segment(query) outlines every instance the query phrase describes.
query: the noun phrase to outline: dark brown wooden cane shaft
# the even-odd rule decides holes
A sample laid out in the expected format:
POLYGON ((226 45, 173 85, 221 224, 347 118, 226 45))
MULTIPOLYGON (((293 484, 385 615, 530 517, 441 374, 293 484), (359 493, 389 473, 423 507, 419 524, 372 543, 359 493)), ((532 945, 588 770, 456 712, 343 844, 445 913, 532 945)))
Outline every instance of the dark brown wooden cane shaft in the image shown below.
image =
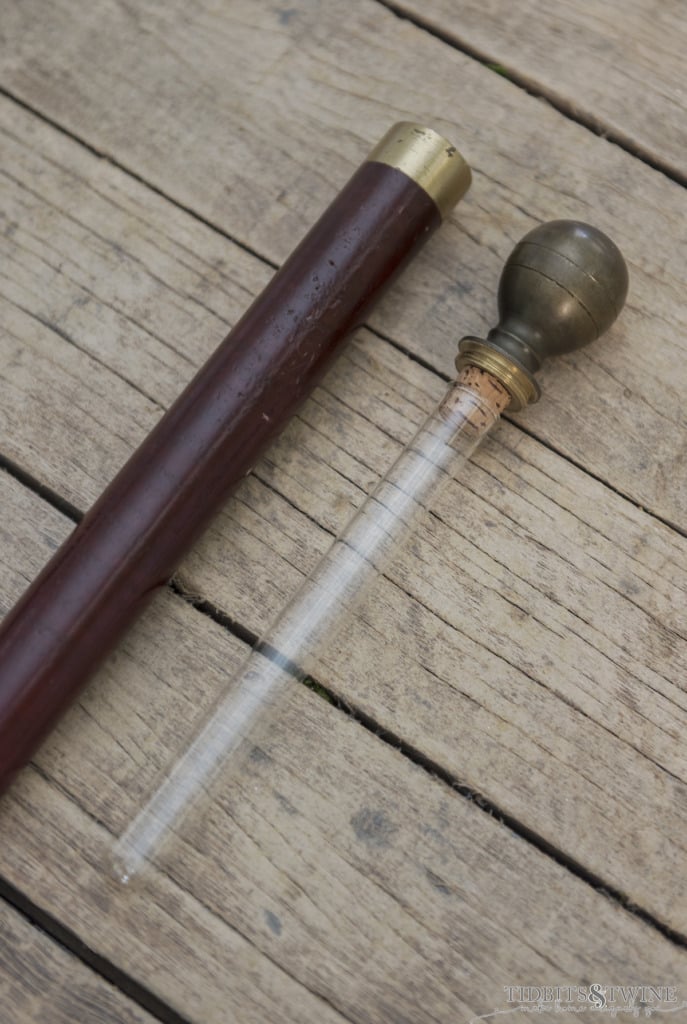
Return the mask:
POLYGON ((389 282, 441 221, 437 208, 423 189, 397 169, 375 161, 363 164, 259 297, 134 454, 0 626, 0 790, 8 784, 156 590, 167 583, 186 551, 262 452, 312 390, 351 331, 360 325, 389 282))

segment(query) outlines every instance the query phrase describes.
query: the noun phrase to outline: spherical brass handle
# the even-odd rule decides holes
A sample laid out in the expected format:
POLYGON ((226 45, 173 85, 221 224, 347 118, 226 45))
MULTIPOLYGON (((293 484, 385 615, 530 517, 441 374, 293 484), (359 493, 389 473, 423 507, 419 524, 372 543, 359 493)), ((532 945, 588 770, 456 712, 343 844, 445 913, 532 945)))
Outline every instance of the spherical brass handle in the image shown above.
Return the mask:
POLYGON ((496 376, 512 394, 511 409, 516 410, 538 399, 540 392, 534 377, 544 359, 576 350, 596 339, 610 327, 623 307, 628 289, 628 271, 620 250, 603 232, 585 223, 569 220, 558 220, 543 224, 528 233, 516 246, 506 263, 501 276, 498 296, 499 322, 485 340, 469 337, 460 341, 457 366, 477 365, 496 376))

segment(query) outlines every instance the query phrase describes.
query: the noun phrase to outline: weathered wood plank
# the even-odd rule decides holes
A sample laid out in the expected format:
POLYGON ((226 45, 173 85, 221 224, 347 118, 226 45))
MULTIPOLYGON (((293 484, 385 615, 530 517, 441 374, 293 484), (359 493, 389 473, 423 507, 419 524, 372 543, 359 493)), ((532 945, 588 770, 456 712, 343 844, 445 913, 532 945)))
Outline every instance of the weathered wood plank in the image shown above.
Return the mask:
POLYGON ((679 522, 687 499, 685 465, 684 406, 677 368, 684 364, 685 313, 679 269, 685 264, 685 191, 497 75, 372 2, 353 5, 343 27, 339 3, 310 0, 288 9, 248 0, 225 5, 150 0, 135 7, 105 0, 85 10, 73 0, 33 0, 11 8, 2 21, 6 42, 0 76, 8 89, 268 258, 280 262, 375 138, 398 116, 426 117, 463 147, 476 170, 474 187, 455 218, 432 244, 403 285, 374 317, 374 325, 445 372, 450 370, 461 326, 475 332, 492 320, 496 280, 509 245, 539 220, 569 216, 591 220, 614 235, 631 263, 632 288, 629 307, 609 340, 543 373, 546 401, 527 413, 528 429, 633 499, 666 519, 679 522))
MULTIPOLYGON (((151 758, 162 763, 192 715, 202 713, 222 687, 243 646, 208 619, 168 592, 129 637, 0 805, 0 871, 47 910, 65 918, 86 943, 163 997, 193 1022, 268 1021, 430 1022, 469 1019, 505 1006, 504 986, 539 980, 583 983, 591 973, 621 983, 685 978, 687 953, 419 768, 310 691, 296 685, 282 706, 283 719, 262 733, 260 744, 232 775, 196 831, 135 888, 123 889, 105 874, 110 837, 133 814, 150 779, 151 758)), ((0 592, 6 605, 70 525, 61 515, 1 473, 2 529, 0 592)))
POLYGON ((115 987, 97 975, 73 955, 28 921, 4 902, 0 900, 0 1018, 12 1024, 37 1024, 42 1021, 51 1024, 74 1024, 81 1021, 91 1024, 151 1024, 155 1019, 115 987))
POLYGON ((454 4, 451 0, 393 0, 391 7, 418 19, 421 24, 492 62, 501 73, 512 73, 574 114, 625 143, 629 147, 684 179, 686 175, 687 109, 685 86, 684 54, 687 49, 687 27, 681 0, 663 0, 658 4, 637 0, 578 0, 573 4, 564 0, 531 0, 526 4, 514 4, 506 0, 454 4))
MULTIPOLYGON (((460 484, 452 484, 413 545, 361 612, 349 653, 338 643, 323 661, 322 674, 337 692, 640 904, 678 928, 687 927, 686 902, 675 897, 684 880, 685 828, 672 812, 685 802, 684 606, 686 546, 682 538, 505 423, 460 484), (596 825, 610 814, 616 815, 614 856, 610 858, 608 834, 596 825)), ((219 309, 241 307, 253 267, 258 277, 267 271, 192 219, 21 113, 30 150, 8 209, 15 225, 6 244, 3 321, 17 340, 2 347, 2 451, 82 509, 89 505, 190 374, 189 358, 200 361, 222 331, 219 309), (179 355, 164 344, 157 318, 173 317, 186 348, 179 355)), ((201 594, 253 630, 261 633, 337 530, 443 390, 440 380, 378 339, 364 333, 183 566, 179 578, 188 591, 201 594)))

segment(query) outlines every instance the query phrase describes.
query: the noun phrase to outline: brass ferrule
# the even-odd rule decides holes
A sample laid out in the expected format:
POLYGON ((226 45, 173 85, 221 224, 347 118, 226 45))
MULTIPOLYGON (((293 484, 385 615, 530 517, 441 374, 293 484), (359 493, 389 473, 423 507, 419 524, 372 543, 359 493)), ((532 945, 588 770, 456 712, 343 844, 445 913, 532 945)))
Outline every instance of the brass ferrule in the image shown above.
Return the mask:
POLYGON ((472 337, 466 337, 459 342, 459 352, 456 358, 456 366, 459 371, 469 366, 475 366, 485 371, 498 380, 507 390, 511 397, 509 411, 517 412, 527 405, 539 401, 540 389, 531 373, 497 349, 480 339, 472 337))
POLYGON ((449 141, 430 128, 413 122, 399 122, 390 129, 368 156, 368 160, 385 164, 397 168, 421 186, 435 203, 443 219, 447 216, 471 185, 471 171, 464 157, 449 141))

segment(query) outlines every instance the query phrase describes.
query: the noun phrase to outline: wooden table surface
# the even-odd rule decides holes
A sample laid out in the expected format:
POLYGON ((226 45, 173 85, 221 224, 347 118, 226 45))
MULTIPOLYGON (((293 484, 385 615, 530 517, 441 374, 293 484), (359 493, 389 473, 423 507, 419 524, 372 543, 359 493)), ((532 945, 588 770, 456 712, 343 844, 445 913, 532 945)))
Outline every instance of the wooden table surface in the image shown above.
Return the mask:
POLYGON ((387 127, 403 117, 428 122, 460 146, 474 169, 473 188, 179 570, 176 586, 156 601, 0 804, 0 1020, 11 1022, 235 1022, 465 1024, 480 1015, 514 1010, 504 986, 668 984, 677 988, 674 1021, 686 1020, 687 938, 686 448, 685 443, 686 83, 687 21, 681 0, 466 0, 288 0, 51 0, 5 3, 0 22, 2 273, 0 277, 0 611, 11 604, 387 127), (245 638, 261 632, 443 391, 460 336, 489 329, 500 265, 520 236, 542 220, 584 218, 612 234, 628 259, 632 284, 626 310, 602 343, 544 369, 542 403, 504 422, 445 493, 359 615, 324 654, 317 675, 338 700, 302 686, 208 814, 197 842, 182 843, 137 886, 124 890, 107 872, 108 847, 246 650, 245 638))

